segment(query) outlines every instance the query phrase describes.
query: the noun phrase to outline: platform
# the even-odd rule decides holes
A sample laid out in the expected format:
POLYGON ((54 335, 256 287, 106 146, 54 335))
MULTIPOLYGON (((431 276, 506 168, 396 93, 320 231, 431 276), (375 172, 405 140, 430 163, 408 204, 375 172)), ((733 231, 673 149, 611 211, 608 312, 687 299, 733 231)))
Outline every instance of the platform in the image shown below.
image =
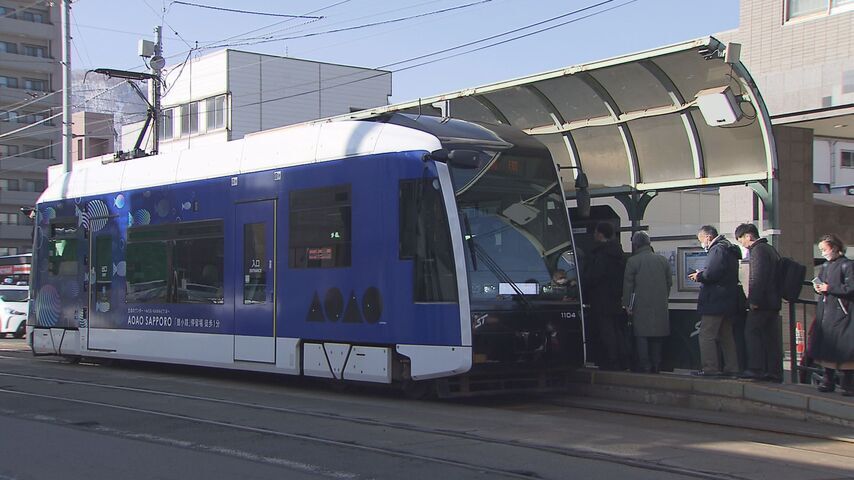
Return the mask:
MULTIPOLYGON (((638 405, 671 406, 685 414, 693 410, 749 414, 831 424, 844 427, 854 427, 854 397, 843 397, 838 391, 834 393, 820 393, 812 385, 798 384, 782 384, 731 379, 710 379, 675 373, 645 374, 584 369, 574 373, 569 389, 572 395, 634 403, 638 405)), ((854 443, 854 429, 848 439, 854 443)))

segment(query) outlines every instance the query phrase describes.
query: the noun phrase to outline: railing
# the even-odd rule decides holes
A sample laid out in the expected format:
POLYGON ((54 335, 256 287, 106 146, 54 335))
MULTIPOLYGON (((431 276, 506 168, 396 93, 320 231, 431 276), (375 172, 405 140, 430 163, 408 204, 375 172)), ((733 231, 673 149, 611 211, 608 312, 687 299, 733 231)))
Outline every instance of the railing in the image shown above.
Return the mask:
MULTIPOLYGON (((814 314, 817 303, 815 299, 806 299, 800 298, 796 301, 792 302, 787 302, 789 306, 789 322, 790 374, 792 383, 811 383, 811 376, 815 373, 820 373, 820 370, 816 367, 801 364, 801 360, 806 356, 806 347, 808 344, 808 338, 809 326, 814 319, 808 318, 811 305, 813 314, 814 314), (797 325, 799 323, 803 326, 801 342, 798 342, 798 336, 797 325), (804 352, 798 352, 798 348, 799 343, 803 346, 804 352), (800 318, 798 315, 800 309, 800 318)), ((803 285, 812 289, 812 283, 804 281, 803 285)))

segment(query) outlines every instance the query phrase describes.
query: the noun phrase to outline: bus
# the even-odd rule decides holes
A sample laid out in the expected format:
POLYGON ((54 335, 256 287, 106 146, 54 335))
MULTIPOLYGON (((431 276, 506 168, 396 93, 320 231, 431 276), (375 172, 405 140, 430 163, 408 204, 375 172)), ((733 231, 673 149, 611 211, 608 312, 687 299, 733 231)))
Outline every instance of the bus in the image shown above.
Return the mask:
POLYGON ((31 267, 32 257, 31 253, 25 254, 0 256, 0 283, 7 285, 17 285, 21 286, 29 284, 29 280, 31 267))
POLYGON ((320 377, 336 381, 377 382, 412 389, 438 387, 444 395, 475 393, 479 389, 544 387, 585 360, 580 288, 570 225, 558 171, 545 145, 514 128, 435 117, 393 114, 367 120, 314 122, 262 132, 222 145, 123 161, 83 161, 70 174, 52 167, 48 187, 38 202, 32 275, 33 303, 28 320, 28 337, 35 354, 148 361, 320 377))

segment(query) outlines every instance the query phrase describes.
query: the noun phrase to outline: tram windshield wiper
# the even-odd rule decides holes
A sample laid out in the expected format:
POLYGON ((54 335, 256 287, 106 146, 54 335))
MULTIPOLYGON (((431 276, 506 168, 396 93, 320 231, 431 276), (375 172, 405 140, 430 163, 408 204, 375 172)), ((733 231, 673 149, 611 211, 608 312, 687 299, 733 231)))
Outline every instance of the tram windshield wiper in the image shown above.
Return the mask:
POLYGON ((490 255, 481 247, 475 242, 473 236, 471 236, 469 244, 474 256, 479 256, 488 269, 501 280, 508 284, 516 293, 515 299, 516 298, 528 308, 533 307, 520 288, 490 255))

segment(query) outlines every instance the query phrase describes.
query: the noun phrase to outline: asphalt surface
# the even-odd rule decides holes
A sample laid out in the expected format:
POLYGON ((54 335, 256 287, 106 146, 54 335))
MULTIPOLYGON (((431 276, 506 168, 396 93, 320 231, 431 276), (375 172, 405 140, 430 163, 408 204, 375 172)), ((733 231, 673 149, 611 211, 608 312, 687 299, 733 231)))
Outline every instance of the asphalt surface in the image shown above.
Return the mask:
POLYGON ((323 383, 286 377, 123 362, 109 365, 90 363, 70 364, 54 357, 33 357, 22 340, 0 339, 0 480, 59 478, 193 479, 198 478, 404 478, 411 479, 526 478, 549 479, 582 478, 712 478, 797 480, 854 478, 854 444, 730 425, 720 425, 654 416, 610 411, 594 400, 573 399, 564 403, 565 395, 497 397, 452 401, 411 401, 391 391, 373 388, 337 389, 323 383))

